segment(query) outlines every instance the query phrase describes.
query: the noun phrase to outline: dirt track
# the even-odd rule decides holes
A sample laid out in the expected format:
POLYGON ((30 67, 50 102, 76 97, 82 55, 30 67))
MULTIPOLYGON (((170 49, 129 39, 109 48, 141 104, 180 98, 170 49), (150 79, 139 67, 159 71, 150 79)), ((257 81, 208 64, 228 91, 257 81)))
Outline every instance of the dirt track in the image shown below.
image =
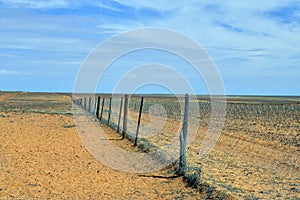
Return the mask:
MULTIPOLYGON (((0 112, 0 125, 1 129, 0 136, 0 199, 107 199, 197 199, 201 199, 198 192, 190 188, 186 188, 181 178, 161 178, 147 177, 115 171, 96 160, 86 151, 78 136, 72 116, 57 114, 45 114, 13 112, 0 112)), ((127 145, 126 141, 120 141, 123 145, 127 145)))

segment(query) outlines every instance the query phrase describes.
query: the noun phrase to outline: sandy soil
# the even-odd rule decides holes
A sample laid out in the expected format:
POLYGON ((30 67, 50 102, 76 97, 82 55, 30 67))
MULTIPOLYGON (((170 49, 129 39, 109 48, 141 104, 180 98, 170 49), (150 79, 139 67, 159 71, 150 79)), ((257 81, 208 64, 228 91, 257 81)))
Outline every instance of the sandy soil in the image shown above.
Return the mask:
MULTIPOLYGON (((56 94, 0 93, 0 199, 154 199, 206 199, 205 194, 200 194, 198 190, 187 187, 181 177, 172 177, 174 174, 167 170, 154 172, 149 174, 132 174, 114 170, 104 165, 93 157, 85 148, 77 132, 71 109, 70 97, 56 94)), ((199 159, 199 151, 206 131, 206 127, 200 127, 191 146, 189 146, 187 153, 187 163, 192 166, 201 166, 203 170, 202 181, 220 191, 226 191, 232 198, 241 199, 300 199, 300 192, 299 147, 289 144, 284 144, 278 140, 266 139, 265 133, 260 137, 239 131, 223 131, 214 149, 203 159, 199 159)), ((143 115, 140 135, 151 134, 147 138, 155 145, 162 147, 179 132, 182 123, 167 117, 165 124, 161 125, 162 119, 143 115), (163 130, 158 134, 158 130, 163 130)), ((129 140, 120 140, 120 135, 116 134, 114 130, 101 124, 101 126, 107 137, 120 147, 128 151, 137 151, 129 140)), ((97 123, 94 118, 82 115, 88 126, 97 123)), ((129 130, 135 132, 135 125, 129 125, 129 130)), ((132 118, 137 118, 137 113, 132 112, 132 118)), ((236 120, 231 123, 238 123, 236 120)))
MULTIPOLYGON (((87 152, 80 139, 74 126, 74 121, 71 115, 55 114, 43 114, 27 112, 14 112, 0 111, 0 118, 0 199, 202 199, 199 193, 191 188, 186 187, 181 177, 175 178, 166 178, 171 175, 164 172, 159 172, 143 175, 131 174, 113 170, 96 160, 87 152), (159 175, 163 177, 158 178, 151 175, 159 175)), ((18 95, 14 94, 2 94, 0 98, 1 101, 9 102, 18 95)), ((120 146, 124 145, 131 148, 126 140, 119 140, 120 146)), ((64 100, 69 101, 69 97, 62 97, 60 101, 64 100)), ((112 134, 111 137, 120 137, 116 134, 112 134)), ((111 129, 107 128, 107 132, 112 131, 111 129)))
MULTIPOLYGON (((207 126, 200 126, 196 134, 192 144, 188 147, 187 156, 188 165, 197 167, 201 166, 203 171, 202 176, 202 181, 207 183, 211 186, 220 191, 225 191, 234 198, 239 199, 300 199, 300 159, 299 138, 299 118, 292 116, 279 114, 272 118, 269 124, 264 124, 264 119, 260 118, 254 119, 255 123, 251 123, 250 119, 243 120, 239 119, 239 113, 228 113, 227 123, 228 129, 223 130, 213 150, 204 158, 200 158, 199 153, 202 147, 202 142, 207 131, 207 126), (275 130, 284 123, 288 127, 275 130), (272 121, 277 117, 281 120, 272 121), (251 133, 250 129, 254 129, 251 133), (260 132, 256 130, 264 130, 260 132), (278 137, 275 137, 276 133, 278 137)), ((164 121, 163 117, 150 116, 146 113, 143 113, 140 133, 140 137, 145 137, 153 144, 161 149, 178 137, 181 127, 181 122, 177 120, 169 118, 164 121)), ((135 134, 136 126, 136 121, 138 114, 136 111, 130 111, 130 118, 134 120, 129 122, 128 130, 135 134)), ((111 119, 117 119, 117 115, 111 119)), ((243 104, 234 106, 245 106, 243 104)), ((105 120, 108 117, 104 115, 105 120)), ((117 108, 114 112, 118 112, 117 108)))

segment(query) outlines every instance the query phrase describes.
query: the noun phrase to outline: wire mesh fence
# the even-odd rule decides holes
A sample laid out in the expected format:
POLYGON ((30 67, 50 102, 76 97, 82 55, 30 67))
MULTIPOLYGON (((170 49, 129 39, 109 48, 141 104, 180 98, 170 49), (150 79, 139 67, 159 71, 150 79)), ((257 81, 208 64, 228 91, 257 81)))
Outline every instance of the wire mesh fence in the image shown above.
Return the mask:
MULTIPOLYGON (((215 146, 206 157, 200 158, 199 153, 203 147, 202 143, 207 132, 211 121, 219 120, 217 115, 212 118, 212 109, 219 110, 218 102, 212 102, 206 97, 199 97, 190 101, 190 105, 197 104, 198 110, 189 109, 190 120, 189 127, 195 126, 198 128, 189 130, 188 136, 197 130, 186 152, 188 166, 200 166, 203 170, 202 180, 212 185, 217 189, 224 190, 238 198, 261 198, 265 199, 280 198, 299 199, 300 183, 299 155, 300 137, 300 106, 299 99, 284 101, 266 101, 263 97, 259 100, 228 101, 226 108, 227 116, 220 136, 215 146)), ((174 142, 179 145, 179 136, 182 130, 184 111, 184 96, 143 96, 143 105, 141 109, 141 96, 137 95, 129 97, 126 136, 134 142, 138 127, 139 140, 143 141, 147 140, 149 145, 144 151, 162 149, 174 142), (138 123, 140 108, 142 113, 139 128, 138 123)), ((92 97, 85 96, 74 100, 74 102, 95 115, 104 123, 112 127, 120 133, 123 129, 124 113, 124 95, 101 95, 92 97)))

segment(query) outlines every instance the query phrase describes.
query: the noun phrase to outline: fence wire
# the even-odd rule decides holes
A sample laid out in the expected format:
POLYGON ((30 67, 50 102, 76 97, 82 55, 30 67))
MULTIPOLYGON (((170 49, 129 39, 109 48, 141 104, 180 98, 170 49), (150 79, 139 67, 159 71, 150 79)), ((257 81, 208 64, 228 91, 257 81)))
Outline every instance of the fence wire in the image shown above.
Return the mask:
MULTIPOLYGON (((202 167, 203 171, 202 179, 218 189, 226 191, 236 198, 247 199, 299 199, 300 183, 299 153, 300 141, 300 106, 299 101, 285 103, 277 102, 227 102, 226 111, 226 119, 220 136, 213 150, 204 158, 198 157, 202 147, 202 143, 211 120, 218 120, 218 115, 211 119, 211 102, 206 99, 200 98, 189 103, 198 105, 200 110, 190 110, 190 116, 198 121, 190 122, 190 126, 198 126, 192 143, 188 148, 187 155, 188 165, 202 167)), ((164 148, 175 140, 179 144, 179 135, 182 127, 184 98, 168 97, 149 97, 145 95, 139 134, 139 139, 146 139, 154 148, 164 148)), ((109 125, 117 129, 120 113, 121 95, 112 96, 110 110, 110 96, 100 96, 100 103, 104 102, 102 117, 102 122, 108 124, 108 119, 110 115, 109 125)), ((140 96, 129 98, 129 106, 127 130, 128 136, 134 138, 136 132, 138 116, 141 100, 140 96)), ((93 98, 91 111, 95 114, 97 100, 93 98)), ((120 129, 122 130, 124 114, 122 107, 120 129)), ((83 103, 88 103, 88 97, 86 97, 83 103)), ((218 109, 218 105, 214 105, 214 109, 218 109)))

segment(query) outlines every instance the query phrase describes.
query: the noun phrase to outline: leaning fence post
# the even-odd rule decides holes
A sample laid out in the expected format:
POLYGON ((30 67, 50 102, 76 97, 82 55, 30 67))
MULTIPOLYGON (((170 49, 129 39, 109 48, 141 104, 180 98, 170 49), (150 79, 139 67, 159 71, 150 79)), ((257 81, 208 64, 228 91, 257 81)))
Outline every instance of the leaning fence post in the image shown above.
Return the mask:
POLYGON ((109 125, 111 115, 112 109, 112 97, 110 97, 109 100, 109 111, 108 116, 107 125, 109 125))
POLYGON ((127 123, 128 107, 128 94, 125 94, 124 107, 124 111, 123 124, 122 139, 126 138, 125 137, 125 135, 127 131, 127 123))
POLYGON ((120 126, 121 116, 122 112, 123 98, 124 97, 121 97, 120 108, 119 113, 118 124, 117 131, 115 132, 119 132, 120 126))
POLYGON ((135 146, 137 146, 137 143, 139 131, 141 118, 143 106, 143 103, 144 97, 141 97, 141 101, 140 108, 139 112, 138 121, 137 127, 135 140, 134 145, 135 146))
POLYGON ((103 97, 102 100, 102 104, 100 116, 100 122, 102 120, 103 112, 105 100, 105 97, 103 97))
POLYGON ((188 127, 188 123, 189 105, 189 96, 187 93, 185 96, 185 102, 184 117, 182 130, 180 134, 180 156, 179 167, 177 172, 179 175, 183 175, 186 165, 186 145, 187 137, 188 127))
POLYGON ((100 101, 101 97, 98 97, 97 99, 97 103, 96 114, 96 118, 99 119, 99 115, 100 101))

